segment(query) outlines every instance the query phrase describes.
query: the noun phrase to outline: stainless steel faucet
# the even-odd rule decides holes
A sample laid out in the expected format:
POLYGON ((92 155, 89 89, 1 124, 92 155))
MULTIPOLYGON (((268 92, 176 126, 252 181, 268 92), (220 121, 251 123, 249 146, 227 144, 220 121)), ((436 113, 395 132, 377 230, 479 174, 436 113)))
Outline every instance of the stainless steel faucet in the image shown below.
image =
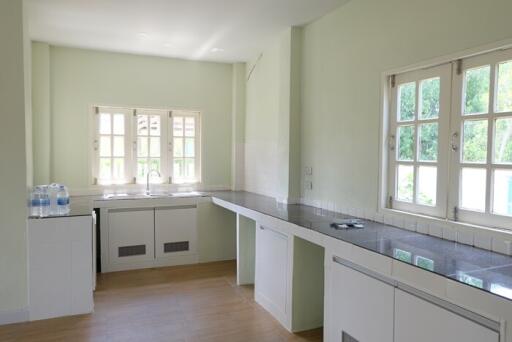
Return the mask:
POLYGON ((160 173, 157 170, 153 169, 154 170, 150 170, 147 174, 146 195, 150 195, 151 194, 150 189, 150 182, 149 182, 151 174, 155 173, 159 176, 157 177, 161 177, 160 173))

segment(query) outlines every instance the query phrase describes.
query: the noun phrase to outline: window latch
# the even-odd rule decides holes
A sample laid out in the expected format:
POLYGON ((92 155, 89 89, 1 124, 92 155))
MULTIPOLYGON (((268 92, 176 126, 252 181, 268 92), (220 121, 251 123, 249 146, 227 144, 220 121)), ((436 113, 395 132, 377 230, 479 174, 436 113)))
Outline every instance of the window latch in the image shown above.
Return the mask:
POLYGON ((458 132, 454 132, 452 135, 451 140, 451 148, 453 152, 457 151, 459 147, 458 144, 458 139, 459 135, 458 132))
POLYGON ((390 135, 388 141, 389 149, 392 151, 394 151, 396 146, 396 140, 395 135, 390 135))

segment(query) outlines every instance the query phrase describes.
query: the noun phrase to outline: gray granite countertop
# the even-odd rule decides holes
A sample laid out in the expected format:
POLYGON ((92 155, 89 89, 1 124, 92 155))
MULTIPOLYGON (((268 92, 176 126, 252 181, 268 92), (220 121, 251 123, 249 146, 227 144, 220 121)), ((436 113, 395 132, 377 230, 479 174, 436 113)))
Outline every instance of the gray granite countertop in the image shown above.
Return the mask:
POLYGON ((246 192, 217 191, 211 193, 213 197, 265 214, 358 246, 379 254, 384 255, 465 284, 507 299, 512 300, 512 257, 466 245, 371 221, 363 220, 364 228, 360 229, 345 229, 337 230, 330 225, 334 222, 340 222, 353 217, 334 212, 298 204, 279 204, 272 198, 246 192))
POLYGON ((99 197, 97 196, 80 196, 78 197, 70 197, 70 212, 65 215, 53 215, 42 217, 29 216, 29 219, 38 219, 59 218, 69 217, 84 216, 92 216, 92 200, 99 197))

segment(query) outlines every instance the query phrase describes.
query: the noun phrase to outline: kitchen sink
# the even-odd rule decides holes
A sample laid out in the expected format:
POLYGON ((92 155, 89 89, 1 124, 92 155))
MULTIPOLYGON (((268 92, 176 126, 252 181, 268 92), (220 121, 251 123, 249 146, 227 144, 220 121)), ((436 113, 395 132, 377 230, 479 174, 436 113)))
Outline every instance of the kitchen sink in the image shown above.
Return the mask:
POLYGON ((145 194, 147 193, 131 194, 124 193, 116 194, 107 194, 103 196, 103 199, 110 200, 135 200, 139 199, 158 198, 181 197, 201 197, 206 195, 205 193, 194 191, 189 192, 185 192, 163 193, 157 193, 145 194))

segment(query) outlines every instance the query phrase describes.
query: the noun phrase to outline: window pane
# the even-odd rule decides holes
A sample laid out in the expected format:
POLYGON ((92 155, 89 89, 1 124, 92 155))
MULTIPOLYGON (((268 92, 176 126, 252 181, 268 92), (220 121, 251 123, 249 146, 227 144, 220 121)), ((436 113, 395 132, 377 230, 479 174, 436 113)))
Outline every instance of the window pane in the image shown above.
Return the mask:
POLYGON ((185 162, 185 177, 190 180, 194 178, 195 176, 195 163, 194 159, 186 159, 185 162))
POLYGON ((173 175, 176 180, 179 181, 179 179, 183 179, 184 177, 184 160, 180 158, 181 159, 174 159, 173 166, 173 171, 174 175, 173 175))
POLYGON ((463 162, 474 163, 485 163, 487 159, 487 134, 488 120, 470 120, 464 121, 463 128, 463 162))
POLYGON ((160 145, 160 137, 151 137, 150 140, 150 156, 153 157, 160 157, 161 146, 160 145))
POLYGON ((419 151, 419 161, 437 161, 438 145, 438 123, 430 123, 428 124, 423 124, 419 125, 419 144, 420 142, 419 151))
POLYGON ((156 115, 152 116, 150 116, 150 135, 155 136, 160 136, 161 129, 160 120, 160 116, 156 115))
POLYGON ((109 136, 101 136, 100 139, 100 156, 105 157, 110 157, 111 155, 111 137, 109 136))
POLYGON ((434 78, 432 79, 424 80, 420 83, 421 109, 420 115, 420 119, 430 119, 439 117, 440 97, 440 78, 434 78))
POLYGON ((464 114, 479 114, 488 112, 489 104, 489 95, 490 73, 490 66, 488 65, 483 67, 467 70, 464 75, 464 87, 465 91, 464 98, 464 114))
POLYGON ((137 118, 137 135, 148 135, 148 117, 145 115, 138 115, 137 118))
POLYGON ((148 168, 148 163, 146 159, 140 159, 140 157, 137 161, 137 177, 143 179, 147 176, 148 168))
POLYGON ((99 132, 100 130, 100 134, 111 134, 111 118, 110 114, 105 113, 101 113, 100 116, 100 124, 99 122, 100 127, 99 132))
POLYGON ((412 161, 414 157, 414 134, 415 128, 412 124, 407 126, 399 126, 398 129, 398 160, 403 161, 412 161))
POLYGON ((494 195, 493 204, 493 212, 497 214, 512 216, 512 170, 495 170, 494 173, 493 191, 494 195))
POLYGON ((437 167, 429 166, 419 166, 418 171, 418 187, 417 202, 426 205, 435 206, 436 202, 437 184, 437 167))
POLYGON ((512 61, 508 61, 498 65, 498 73, 497 96, 497 104, 496 108, 497 112, 508 112, 512 111, 512 61))
POLYGON ((173 156, 176 157, 183 157, 183 138, 174 138, 173 151, 173 156))
POLYGON ((495 138, 494 143, 495 147, 494 154, 494 159, 496 163, 512 163, 512 118, 502 118, 500 119, 496 119, 495 124, 495 138))
POLYGON ((413 166, 405 165, 399 165, 397 171, 397 200, 405 201, 408 202, 412 202, 413 196, 414 170, 413 166))
POLYGON ((110 158, 100 158, 99 169, 99 175, 100 179, 105 180, 109 180, 111 179, 112 169, 112 163, 110 158))
POLYGON ((486 170, 481 168, 463 168, 461 175, 461 198, 460 203, 462 208, 472 210, 485 211, 486 182, 486 170))
POLYGON ((186 138, 185 141, 185 157, 194 157, 195 155, 195 142, 193 138, 186 138))
POLYGON ((185 120, 185 136, 192 137, 196 136, 195 135, 195 119, 192 117, 186 117, 185 120))
MULTIPOLYGON (((151 159, 150 160, 150 164, 149 164, 151 172, 152 171, 156 171, 159 173, 161 173, 161 163, 160 158, 153 158, 151 159)), ((157 182, 161 180, 160 179, 156 173, 154 173, 150 176, 150 180, 153 182, 157 182)))
POLYGON ((124 142, 124 137, 120 136, 115 136, 113 137, 114 141, 113 156, 118 157, 124 157, 124 146, 125 140, 124 142))
POLYGON ((125 133, 125 128, 124 121, 125 119, 123 114, 114 114, 113 119, 113 133, 117 135, 124 135, 125 133))
POLYGON ((183 117, 173 117, 173 136, 183 136, 183 117))
POLYGON ((398 121, 410 121, 414 119, 415 114, 416 102, 415 104, 416 98, 416 86, 415 82, 400 85, 399 90, 399 112, 398 121))
POLYGON ((138 137, 137 140, 137 153, 138 157, 147 157, 148 155, 148 138, 146 137, 138 137))
POLYGON ((117 181, 121 181, 124 180, 124 159, 122 158, 114 158, 113 169, 113 179, 117 181))

